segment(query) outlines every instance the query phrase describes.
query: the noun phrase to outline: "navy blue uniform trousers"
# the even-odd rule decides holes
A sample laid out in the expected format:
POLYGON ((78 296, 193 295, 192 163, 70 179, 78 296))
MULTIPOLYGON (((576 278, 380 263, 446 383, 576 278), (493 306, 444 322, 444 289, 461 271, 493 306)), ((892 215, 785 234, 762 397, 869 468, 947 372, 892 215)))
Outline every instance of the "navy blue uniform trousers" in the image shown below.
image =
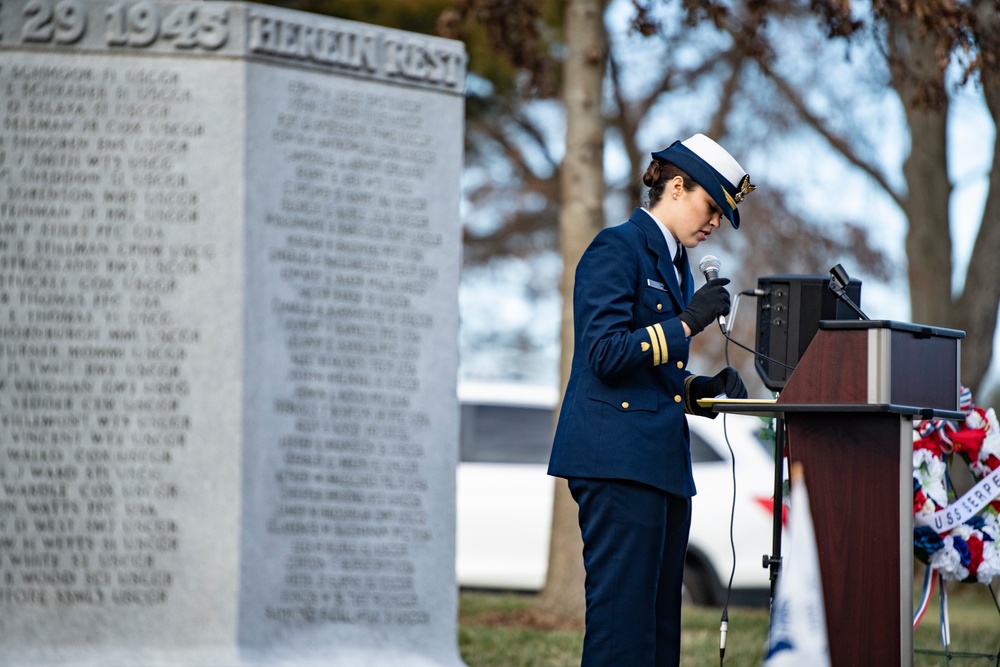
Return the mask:
POLYGON ((579 518, 584 544, 587 613, 582 667, 673 667, 679 665, 681 622, 680 614, 684 563, 691 518, 691 498, 669 493, 648 485, 628 480, 569 478, 569 489, 579 506, 579 518))

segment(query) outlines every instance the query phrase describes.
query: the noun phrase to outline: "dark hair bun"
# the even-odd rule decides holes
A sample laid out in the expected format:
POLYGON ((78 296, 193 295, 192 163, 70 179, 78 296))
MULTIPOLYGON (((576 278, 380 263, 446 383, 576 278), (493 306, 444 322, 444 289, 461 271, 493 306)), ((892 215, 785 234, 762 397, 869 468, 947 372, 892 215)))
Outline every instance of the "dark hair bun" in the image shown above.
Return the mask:
POLYGON ((660 177, 660 165, 658 161, 654 160, 650 162, 650 163, 643 177, 643 182, 647 187, 651 187, 657 183, 660 177))

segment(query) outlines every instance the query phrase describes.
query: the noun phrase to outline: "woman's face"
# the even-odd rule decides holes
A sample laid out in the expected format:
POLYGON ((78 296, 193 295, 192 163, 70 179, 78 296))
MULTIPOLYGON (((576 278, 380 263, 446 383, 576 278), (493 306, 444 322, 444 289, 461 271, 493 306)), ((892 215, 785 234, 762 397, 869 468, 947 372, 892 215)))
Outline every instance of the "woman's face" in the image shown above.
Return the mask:
POLYGON ((688 191, 681 188, 672 192, 678 196, 671 200, 672 205, 671 216, 674 222, 674 227, 671 231, 682 245, 688 248, 693 248, 708 238, 714 230, 720 227, 723 214, 720 208, 709 194, 701 186, 696 186, 693 190, 688 191))

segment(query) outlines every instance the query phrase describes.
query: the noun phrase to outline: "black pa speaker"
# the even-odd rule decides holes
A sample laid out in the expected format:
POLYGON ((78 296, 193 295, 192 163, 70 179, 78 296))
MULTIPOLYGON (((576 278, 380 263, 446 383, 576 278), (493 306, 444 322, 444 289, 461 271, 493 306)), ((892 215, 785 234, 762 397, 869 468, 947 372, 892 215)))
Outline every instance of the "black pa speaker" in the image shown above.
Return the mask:
MULTIPOLYGON (((757 330, 755 367, 765 386, 774 392, 783 389, 792 369, 779 365, 795 366, 817 332, 819 320, 858 320, 858 314, 830 290, 830 275, 772 275, 758 278, 758 287, 764 294, 758 297, 757 330)), ((844 290, 849 299, 860 307, 861 281, 851 278, 844 290)))

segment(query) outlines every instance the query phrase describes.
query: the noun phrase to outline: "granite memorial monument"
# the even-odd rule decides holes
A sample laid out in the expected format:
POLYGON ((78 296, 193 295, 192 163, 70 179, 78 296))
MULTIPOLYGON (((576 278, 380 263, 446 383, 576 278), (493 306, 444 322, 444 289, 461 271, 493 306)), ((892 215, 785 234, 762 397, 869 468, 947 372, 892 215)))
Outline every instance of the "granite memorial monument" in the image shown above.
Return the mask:
POLYGON ((0 659, 4 665, 460 665, 455 639, 457 596, 454 574, 454 474, 457 457, 457 290, 460 261, 459 200, 466 54, 457 42, 255 4, 156 0, 5 0, 0 6, 0 659))

